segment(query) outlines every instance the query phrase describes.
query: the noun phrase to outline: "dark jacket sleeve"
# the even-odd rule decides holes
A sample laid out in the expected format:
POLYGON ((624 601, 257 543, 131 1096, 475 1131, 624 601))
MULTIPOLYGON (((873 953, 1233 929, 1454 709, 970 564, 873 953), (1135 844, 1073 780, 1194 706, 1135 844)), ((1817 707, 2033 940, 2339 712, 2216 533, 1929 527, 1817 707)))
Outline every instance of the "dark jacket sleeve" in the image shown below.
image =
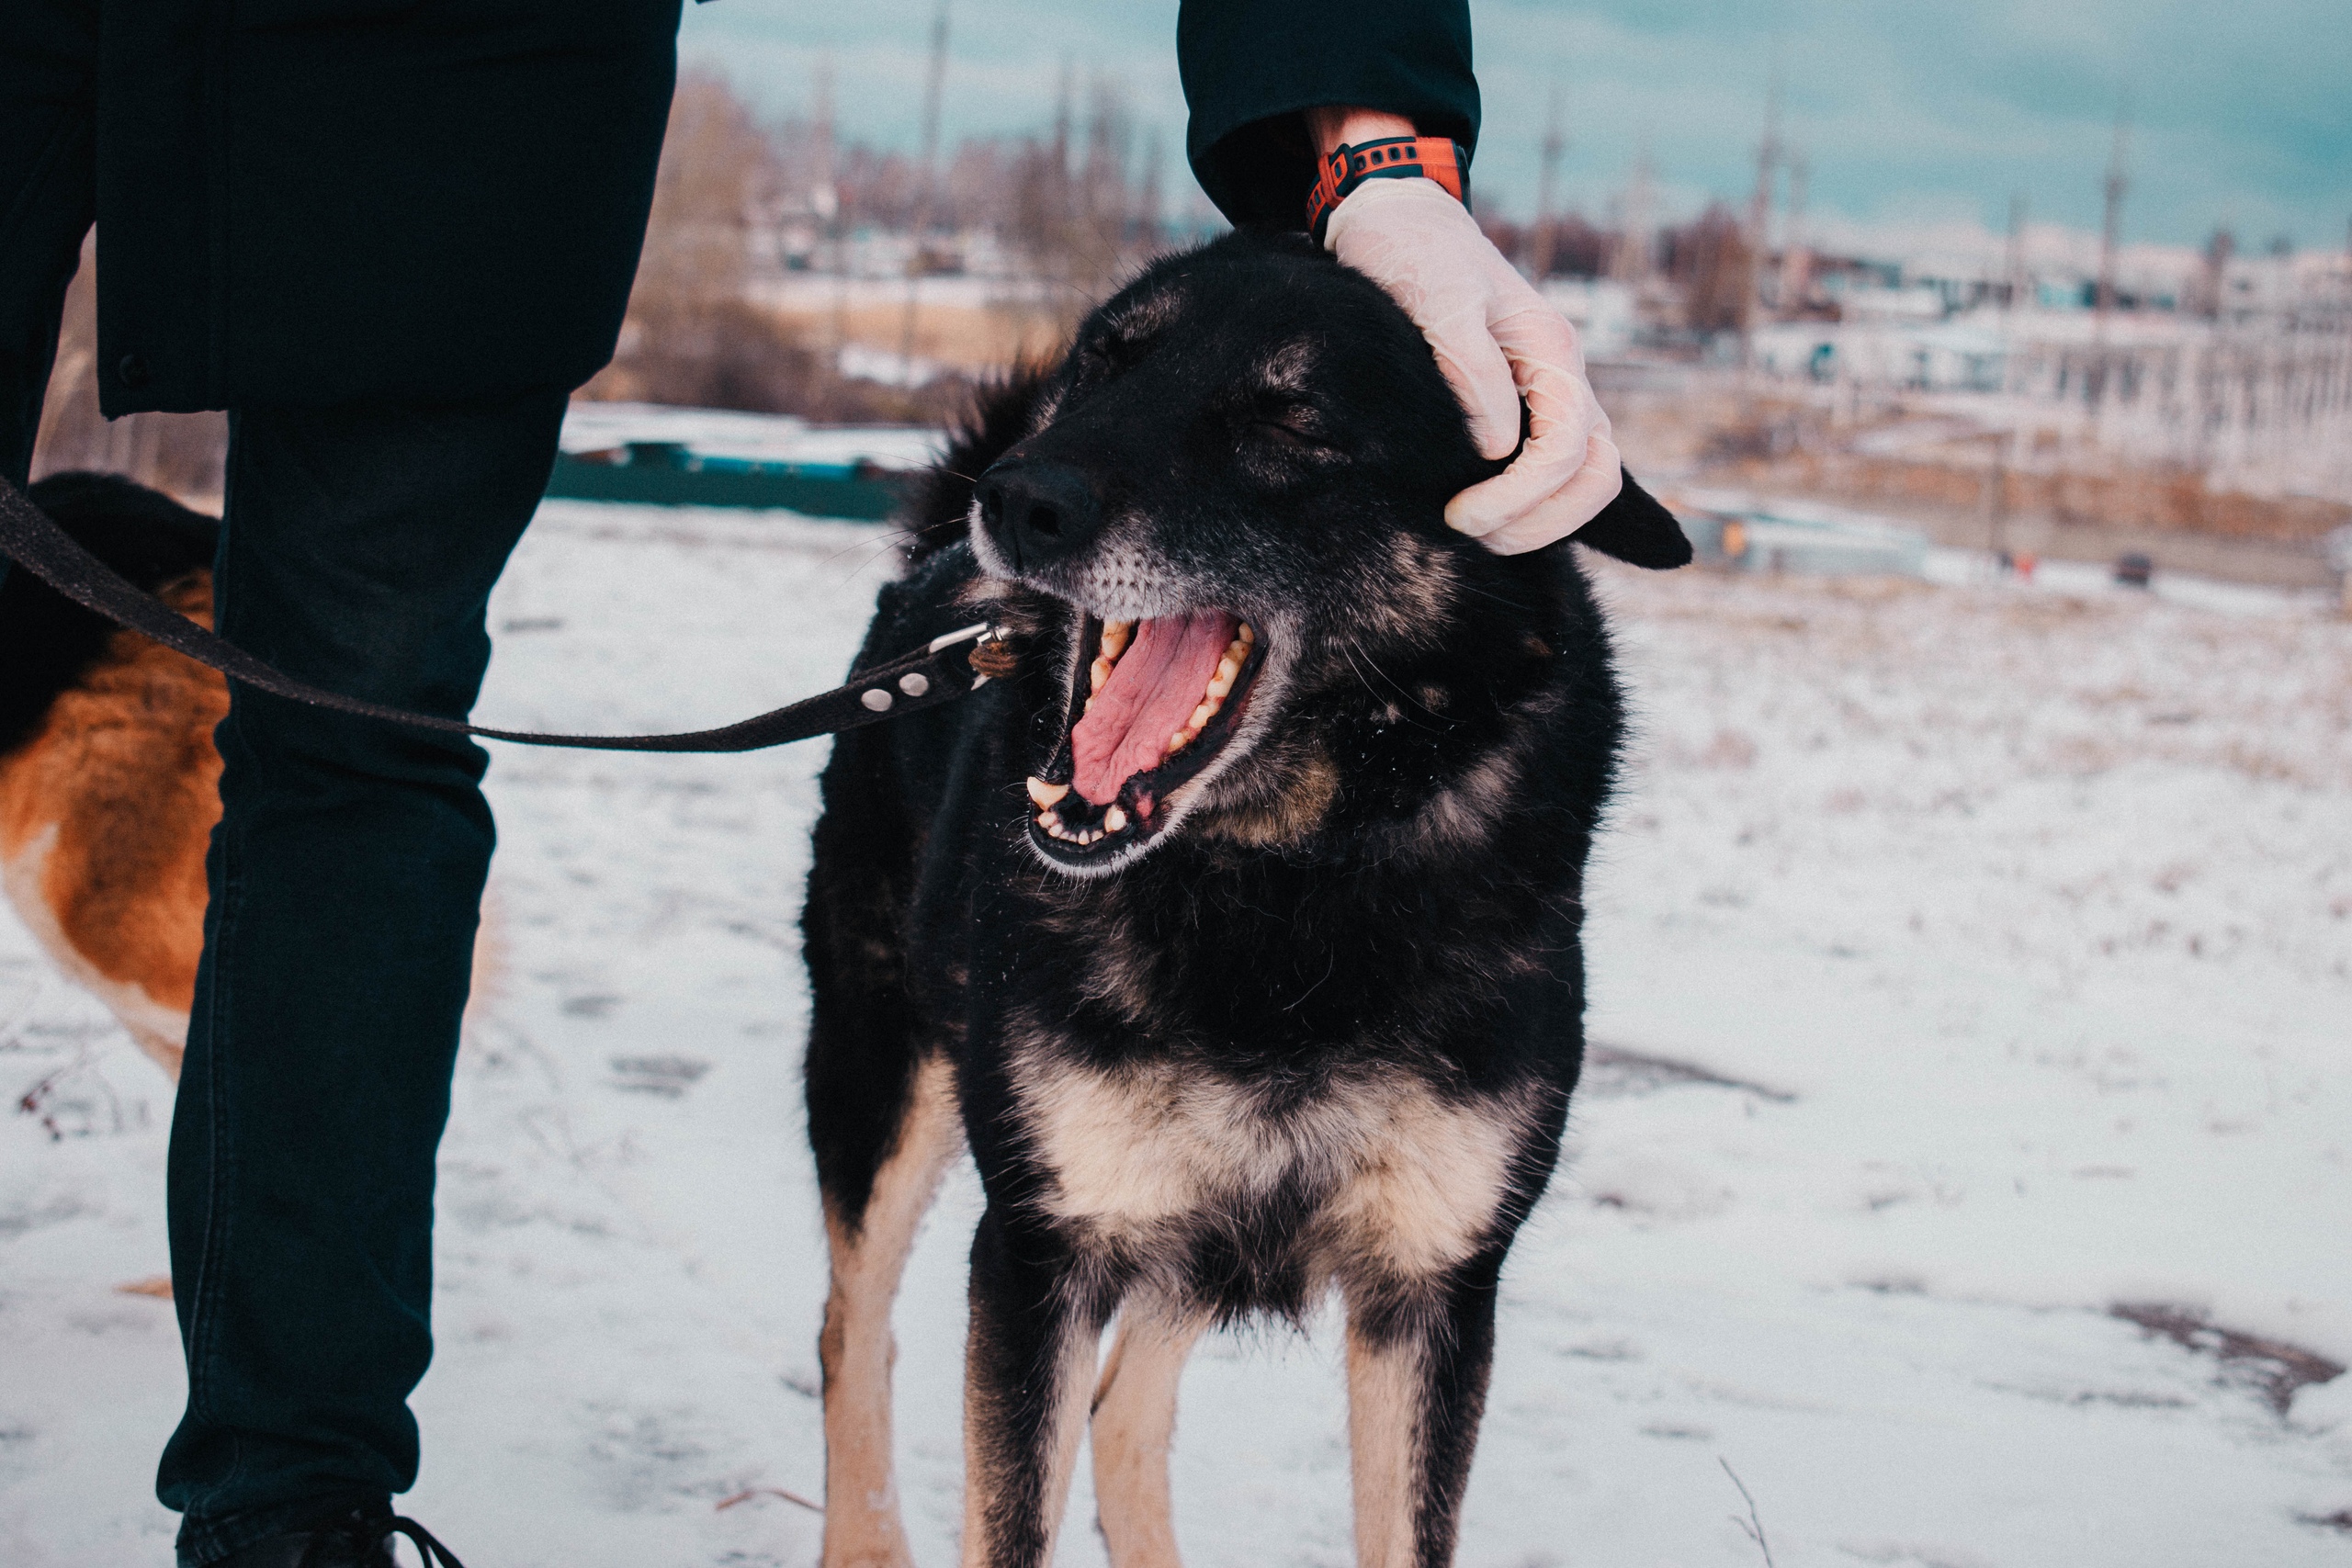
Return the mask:
POLYGON ((1303 229, 1306 199, 1315 177, 1315 160, 1300 111, 1318 106, 1351 106, 1386 111, 1411 118, 1422 135, 1448 135, 1474 151, 1479 122, 1479 96, 1473 72, 1468 0, 1182 0, 1178 25, 1179 66, 1190 111, 1187 150, 1193 171, 1205 193, 1237 226, 1303 229))

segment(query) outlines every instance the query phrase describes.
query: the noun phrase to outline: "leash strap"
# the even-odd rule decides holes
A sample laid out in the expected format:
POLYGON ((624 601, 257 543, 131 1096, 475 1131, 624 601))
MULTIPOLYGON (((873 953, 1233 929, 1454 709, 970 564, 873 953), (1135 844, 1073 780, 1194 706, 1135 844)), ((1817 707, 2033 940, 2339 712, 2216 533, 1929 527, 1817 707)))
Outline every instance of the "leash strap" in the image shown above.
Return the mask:
POLYGON ((639 736, 584 736, 508 731, 343 696, 293 679, 138 590, 62 530, 6 479, 0 479, 0 556, 6 556, 73 602, 247 686, 295 702, 413 728, 544 747, 673 753, 734 753, 761 750, 873 724, 959 698, 1009 667, 1009 658, 992 626, 984 622, 942 637, 897 660, 861 671, 843 686, 722 728, 675 734, 639 736))

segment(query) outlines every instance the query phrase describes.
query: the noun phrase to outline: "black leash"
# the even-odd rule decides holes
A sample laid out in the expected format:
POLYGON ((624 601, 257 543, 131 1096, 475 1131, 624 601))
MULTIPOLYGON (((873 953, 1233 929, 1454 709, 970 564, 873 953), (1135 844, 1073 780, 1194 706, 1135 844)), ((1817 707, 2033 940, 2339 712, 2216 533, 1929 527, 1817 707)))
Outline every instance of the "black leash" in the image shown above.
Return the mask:
POLYGON ((397 1514, 370 1517, 356 1513, 348 1520, 314 1532, 293 1568, 374 1561, 368 1553, 380 1550, 383 1562, 391 1562, 390 1541, 395 1535, 406 1537, 414 1547, 424 1568, 464 1568, 462 1563, 449 1549, 417 1521, 397 1514))
POLYGON ((685 733, 645 736, 582 736, 507 731, 343 696, 290 678, 137 589, 65 533, 6 479, 0 479, 0 556, 6 556, 73 602, 245 685, 299 703, 415 728, 546 747, 675 753, 732 753, 760 750, 865 726, 959 698, 995 675, 1011 673, 1012 655, 994 627, 984 622, 948 635, 890 663, 863 671, 843 686, 723 728, 685 733))

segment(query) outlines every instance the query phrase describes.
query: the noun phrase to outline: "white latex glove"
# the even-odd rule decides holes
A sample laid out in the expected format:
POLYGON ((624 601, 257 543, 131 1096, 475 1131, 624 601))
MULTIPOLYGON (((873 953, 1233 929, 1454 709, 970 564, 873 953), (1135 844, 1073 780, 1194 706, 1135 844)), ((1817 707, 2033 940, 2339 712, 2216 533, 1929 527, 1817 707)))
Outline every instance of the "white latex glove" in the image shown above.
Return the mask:
POLYGON ((1591 391, 1575 328, 1523 279, 1486 237, 1465 208, 1433 181, 1423 179, 1369 180, 1343 200, 1328 221, 1325 243, 1340 261, 1381 283, 1421 328, 1468 415, 1470 432, 1483 456, 1500 459, 1519 445, 1521 397, 1530 412, 1530 440, 1507 470, 1456 495, 1445 510, 1447 524, 1504 555, 1536 549, 1577 530, 1619 494, 1623 474, 1610 423, 1591 391))

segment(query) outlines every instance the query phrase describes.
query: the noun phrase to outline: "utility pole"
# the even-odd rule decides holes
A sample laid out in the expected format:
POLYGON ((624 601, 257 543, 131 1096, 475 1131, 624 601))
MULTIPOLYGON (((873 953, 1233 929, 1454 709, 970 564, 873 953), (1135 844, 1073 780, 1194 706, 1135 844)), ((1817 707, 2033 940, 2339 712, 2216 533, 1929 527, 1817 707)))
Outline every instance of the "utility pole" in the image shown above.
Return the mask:
POLYGON ((2030 286, 2024 256, 2024 232, 2028 210, 2028 199, 2023 192, 2012 194, 2009 205, 2005 265, 2006 294, 2004 307, 2005 316, 2023 303, 2030 286))
POLYGON ((1541 149, 1541 166, 1534 228, 1529 263, 1537 287, 1550 274, 1555 256, 1556 243, 1555 201, 1557 173, 1568 143, 1563 129, 1563 89, 1556 79, 1551 88, 1545 130, 1541 149))
POLYGON ((1074 109, 1074 66, 1070 57, 1064 56, 1058 76, 1051 152, 1053 170, 1057 180, 1065 180, 1068 175, 1074 109))
POLYGON ((1611 270, 1616 278, 1638 287, 1647 279, 1652 255, 1652 220, 1655 167, 1645 137, 1639 146, 1621 213, 1623 228, 1619 250, 1611 270))
POLYGON ((2092 365, 2088 389, 2094 422, 2102 408, 2109 370, 2106 347, 2109 313, 2114 306, 2114 275, 2123 199, 2128 189, 2126 157, 2129 123, 2129 93, 2120 96, 2112 150, 2104 182, 2104 210, 2098 278, 2095 285, 2092 365))
POLYGON ((1742 390, 1745 395, 1753 367, 1754 329, 1760 311, 1762 274, 1769 254, 1769 232, 1775 174, 1781 157, 1781 125, 1783 68, 1781 39, 1776 36, 1773 47, 1762 138, 1757 151, 1757 179, 1750 204, 1747 238, 1750 253, 1739 327, 1742 390))
POLYGON ((1810 289, 1813 253, 1804 227, 1809 190, 1810 162, 1803 149, 1792 149, 1789 155, 1789 213, 1783 241, 1784 259, 1777 304, 1784 318, 1804 310, 1810 289))
POLYGON ((2107 315, 2114 305, 2114 271, 2123 200, 2129 187, 2126 164, 2129 127, 2129 95, 2120 102, 2111 154, 2104 181, 2104 211, 2098 274, 2095 293, 2095 339, 2103 343, 2107 315))
POLYGON ((1159 127, 1156 123, 1148 129, 1145 141, 1144 175, 1136 205, 1133 240, 1148 254, 1158 254, 1163 247, 1163 227, 1161 222, 1163 152, 1159 127))
POLYGON ((835 106, 831 61, 829 54, 819 57, 813 87, 817 170, 809 197, 811 209, 820 222, 834 281, 827 370, 828 377, 837 374, 847 334, 848 272, 847 242, 840 198, 835 106))
POLYGON ((942 99, 949 35, 949 0, 939 0, 932 28, 930 59, 922 109, 921 161, 918 193, 906 271, 908 288, 902 331, 902 364, 905 385, 912 388, 919 282, 926 262, 926 239, 931 224, 933 205, 942 99))

